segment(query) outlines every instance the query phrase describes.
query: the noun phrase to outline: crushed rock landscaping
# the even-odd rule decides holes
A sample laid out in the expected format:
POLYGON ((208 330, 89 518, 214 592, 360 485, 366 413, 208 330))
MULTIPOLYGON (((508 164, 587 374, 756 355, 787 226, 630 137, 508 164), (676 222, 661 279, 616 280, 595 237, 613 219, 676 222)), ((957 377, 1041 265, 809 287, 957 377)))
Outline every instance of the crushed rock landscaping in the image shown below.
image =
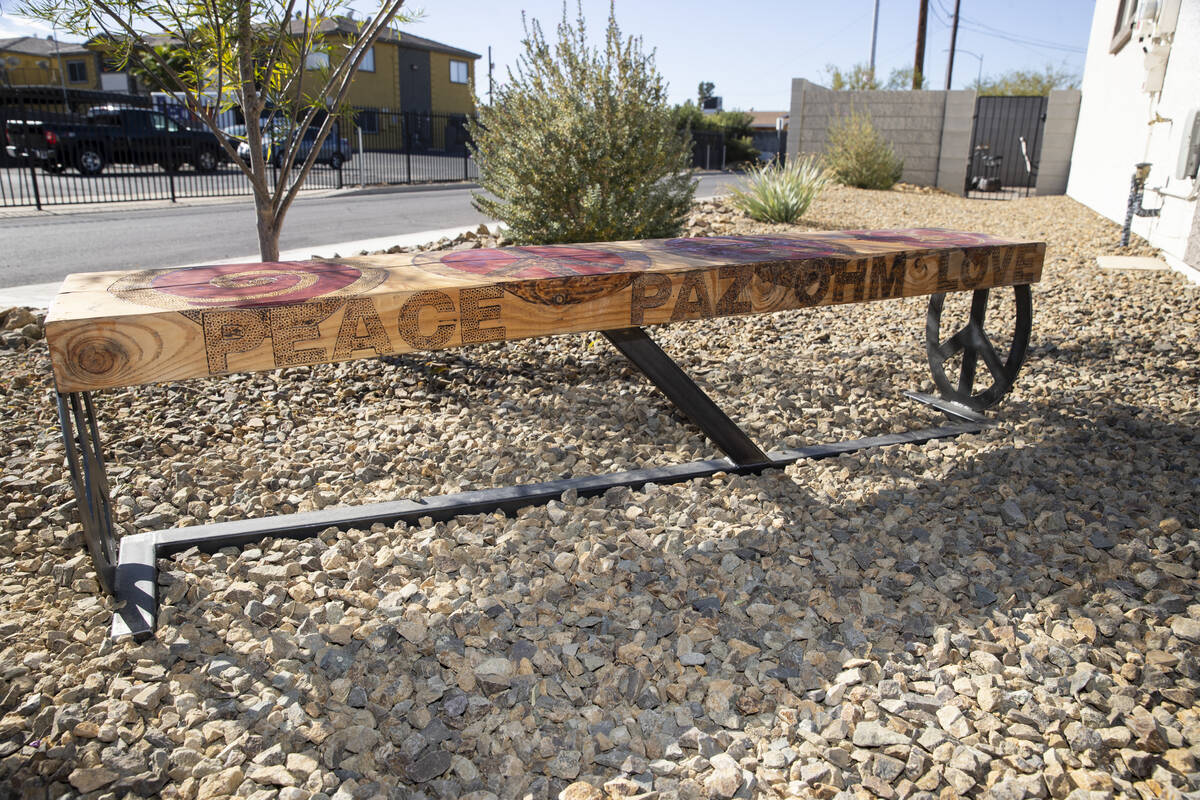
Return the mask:
MULTIPOLYGON (((1177 798, 1200 791, 1200 466, 1200 289, 1173 272, 1105 272, 1094 265, 1097 254, 1155 254, 1145 243, 1119 252, 1117 226, 1064 196, 984 202, 925 192, 873 192, 831 187, 798 226, 758 225, 719 201, 697 204, 688 235, 936 225, 1048 241, 1044 280, 1035 286, 1030 357, 988 431, 972 436, 865 452, 769 472, 561 500, 516 514, 463 517, 445 523, 328 531, 317 538, 177 555, 160 563, 161 614, 155 641, 109 641, 112 601, 98 592, 66 476, 39 313, 0 309, 0 797, 315 800, 362 798, 880 798, 884 800, 1177 798)), ((715 452, 598 334, 568 336, 99 393, 97 398, 118 527, 129 532, 697 460, 715 452)), ((937 416, 900 392, 932 388, 924 353, 925 298, 667 326, 651 333, 763 447, 789 447, 926 426, 937 416)), ((496 240, 484 230, 439 247, 487 246, 496 240)), ((1004 331, 1007 294, 997 290, 995 331, 1004 331)))

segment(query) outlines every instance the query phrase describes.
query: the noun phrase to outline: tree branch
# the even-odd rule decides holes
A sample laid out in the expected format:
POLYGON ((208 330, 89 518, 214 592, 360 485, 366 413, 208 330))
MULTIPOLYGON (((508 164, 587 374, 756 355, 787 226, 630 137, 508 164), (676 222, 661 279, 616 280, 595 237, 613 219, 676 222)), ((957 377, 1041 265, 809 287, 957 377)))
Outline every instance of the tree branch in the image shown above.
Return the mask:
MULTIPOLYGON (((275 71, 279 56, 283 48, 283 43, 286 37, 290 35, 289 29, 292 12, 295 6, 295 0, 289 0, 285 7, 270 57, 268 59, 264 73, 269 81, 275 71)), ((306 12, 308 5, 306 2, 306 12)))
MULTIPOLYGON (((337 96, 333 108, 341 108, 344 104, 352 82, 351 78, 357 71, 366 53, 376 42, 382 31, 399 12, 405 0, 395 0, 383 4, 375 18, 365 29, 365 35, 361 33, 333 76, 326 83, 326 89, 336 86, 337 96), (335 77, 340 84, 335 83, 335 77)), ((328 114, 317 134, 297 179, 282 198, 276 197, 275 207, 277 214, 286 213, 315 162, 333 124, 334 114, 328 114)), ((315 112, 314 107, 306 117, 306 128, 315 112)))

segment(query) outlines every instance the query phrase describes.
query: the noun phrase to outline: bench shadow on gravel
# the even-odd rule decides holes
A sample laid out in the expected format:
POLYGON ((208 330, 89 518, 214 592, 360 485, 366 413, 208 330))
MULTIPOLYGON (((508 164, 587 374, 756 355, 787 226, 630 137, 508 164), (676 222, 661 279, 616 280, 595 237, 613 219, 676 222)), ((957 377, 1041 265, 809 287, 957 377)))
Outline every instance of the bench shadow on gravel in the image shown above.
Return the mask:
MULTIPOLYGON (((1108 601, 1145 605, 1195 593, 1195 583, 1168 577, 1151 590, 1129 580, 1127 555, 1145 556, 1159 520, 1176 515, 1186 529, 1197 525, 1197 486, 1182 460, 1158 458, 1164 444, 1180 454, 1197 441, 1197 429, 1132 405, 1111 406, 1104 417, 1082 420, 1069 409, 1010 400, 998 414, 1014 427, 1034 415, 1043 420, 1020 450, 1008 429, 961 440, 942 478, 916 477, 924 456, 919 447, 898 461, 910 479, 903 489, 890 487, 896 475, 872 453, 826 462, 833 469, 845 465, 881 487, 854 501, 809 495, 807 501, 830 511, 828 525, 818 532, 789 526, 780 537, 747 528, 727 538, 713 535, 718 554, 709 557, 691 547, 682 554, 700 565, 687 586, 678 586, 679 575, 634 569, 607 591, 653 598, 653 625, 632 627, 619 608, 581 629, 580 618, 595 598, 587 586, 570 581, 553 597, 558 606, 580 610, 560 625, 607 665, 582 680, 585 698, 602 696, 655 712, 662 704, 639 665, 621 662, 614 654, 641 632, 643 649, 700 625, 710 627, 722 643, 736 639, 762 651, 759 657, 725 650, 725 665, 738 674, 767 659, 775 664, 759 687, 739 686, 738 713, 765 713, 825 687, 849 656, 863 656, 891 664, 920 662, 939 627, 989 639, 991 626, 1012 624, 1031 609, 1048 608, 1069 626, 1068 608, 1108 601), (1096 456, 1128 458, 1138 475, 1167 469, 1168 481, 1137 481, 1138 502, 1127 504, 1118 496, 1098 500, 1088 482, 1102 479, 1096 456), (783 625, 749 617, 745 610, 757 602, 775 606, 790 601, 809 606, 807 636, 774 648, 783 625), (806 560, 803 586, 777 584, 771 577, 795 556, 806 560), (886 533, 872 522, 897 507, 907 507, 913 516, 886 533), (1000 507, 1011 498, 1020 511, 1040 509, 1050 516, 1014 520, 1000 507), (717 571, 719 557, 732 552, 741 562, 733 580, 717 571), (865 610, 860 601, 864 587, 877 594, 877 603, 865 610), (666 607, 663 594, 680 601, 666 607), (901 572, 916 579, 906 587, 901 572)), ((479 612, 453 612, 426 642, 406 643, 389 621, 366 639, 328 647, 310 656, 328 677, 370 683, 372 670, 410 673, 418 691, 441 680, 444 664, 462 650, 461 637, 485 620, 501 634, 490 640, 486 655, 520 659, 547 645, 546 639, 527 639, 515 623, 521 609, 499 603, 479 612)), ((422 759, 460 746, 463 728, 495 709, 526 707, 548 731, 579 713, 578 705, 554 695, 535 708, 530 702, 531 683, 523 679, 466 693, 452 686, 428 704, 438 733, 423 745, 396 752, 380 770, 407 785, 422 759)), ((212 719, 246 719, 236 697, 280 684, 276 656, 196 653, 185 646, 171 652, 191 661, 209 685, 212 719)), ((261 631, 263 619, 250 619, 244 604, 173 591, 168 577, 166 618, 174 625, 205 627, 205 619, 226 615, 239 626, 261 631)), ((726 479, 719 493, 767 497, 807 480, 804 465, 759 476, 726 479)), ((624 534, 639 527, 619 514, 630 494, 619 491, 589 502, 610 510, 618 533, 608 545, 616 558, 637 557, 624 534)), ((341 778, 357 776, 345 736, 319 748, 341 778)), ((640 380, 618 361, 581 363, 580 374, 598 380, 640 380)), ((432 559, 426 572, 383 583, 385 591, 411 580, 454 580, 449 561, 432 559)), ((455 361, 465 368, 495 375, 528 375, 526 365, 484 365, 455 361)), ((539 776, 549 758, 526 753, 527 777, 539 776)), ((622 772, 620 760, 609 757, 591 771, 613 776, 622 772)), ((695 725, 714 734, 721 730, 694 703, 695 725)), ((1044 675, 1067 674, 1067 668, 1043 661, 1044 675)), ((528 565, 534 575, 549 574, 552 567, 542 561, 528 565)), ((722 670, 711 657, 702 684, 722 670)), ((384 716, 380 728, 401 724, 401 719, 384 716)), ((549 779, 550 797, 567 782, 549 779)), ((663 552, 644 554, 661 567, 663 552)), ((430 791, 456 791, 447 783, 430 791)), ((1022 664, 1014 648, 1008 661, 1022 664)), ((487 775, 486 758, 476 765, 487 775)))
MULTIPOLYGON (((618 610, 578 628, 591 599, 586 588, 569 581, 554 598, 560 606, 579 608, 561 629, 582 631, 583 651, 602 657, 608 665, 582 681, 586 690, 654 712, 663 701, 647 685, 657 676, 613 656, 641 630, 643 649, 699 625, 710 627, 722 643, 735 638, 761 649, 776 665, 758 691, 740 694, 736 707, 743 716, 772 711, 791 691, 799 696, 827 685, 848 655, 867 656, 882 663, 919 662, 939 626, 989 639, 983 628, 1005 624, 1051 600, 1062 601, 1056 612, 1069 625, 1065 606, 1118 597, 1136 604, 1157 602, 1188 587, 1174 578, 1149 591, 1123 576, 1127 562, 1109 555, 1114 544, 1139 551, 1135 522, 1121 515, 1180 516, 1184 525, 1196 525, 1195 510, 1177 488, 1147 486, 1136 509, 1094 508, 1064 477, 1066 469, 1030 470, 1001 439, 962 451, 943 481, 923 480, 906 489, 882 488, 852 506, 890 509, 922 500, 959 481, 968 487, 959 508, 902 525, 889 534, 835 524, 829 534, 807 542, 804 531, 790 531, 790 541, 773 541, 761 531, 745 530, 718 553, 734 553, 743 564, 736 583, 717 574, 714 556, 693 589, 672 588, 671 577, 636 571, 618 579, 612 590, 631 595, 675 594, 682 603, 671 609, 654 600, 654 624, 634 629, 618 610), (772 620, 752 621, 745 611, 752 603, 809 602, 815 592, 835 600, 827 620, 810 614, 810 637, 773 651, 771 636, 782 628, 772 620), (1001 486, 1021 495, 1033 491, 1051 496, 1064 516, 1062 530, 1039 531, 1032 518, 1023 526, 1000 521, 1001 486), (811 553, 814 545, 829 549, 825 560, 813 558, 804 571, 812 583, 809 592, 773 583, 769 571, 782 569, 792 554, 811 553), (889 558, 925 585, 947 586, 945 608, 930 607, 928 595, 895 582, 880 565, 889 558), (953 525, 938 560, 910 561, 906 552, 926 541, 937 524, 953 525), (875 588, 881 603, 869 612, 856 608, 856 593, 866 587, 875 588), (980 570, 973 562, 981 553, 993 560, 996 569, 980 570), (1101 550, 1090 545, 1095 534, 1104 534, 1101 550), (1010 536, 1010 528, 1024 528, 1026 536, 1010 536)), ((371 670, 386 661, 390 675, 408 671, 418 690, 440 680, 446 656, 461 650, 461 636, 486 615, 501 633, 488 647, 486 656, 528 657, 547 641, 523 637, 515 621, 521 610, 500 602, 483 613, 453 613, 425 644, 407 644, 388 623, 366 639, 327 648, 312 656, 330 677, 370 682, 371 670)), ((428 745, 407 753, 398 752, 378 768, 407 786, 414 764, 438 751, 459 748, 463 729, 493 709, 514 710, 525 704, 547 730, 579 710, 561 696, 530 703, 531 682, 517 678, 507 687, 494 686, 464 693, 452 686, 428 705, 438 733, 428 745)), ((1032 449, 1056 454, 1085 474, 1097 447, 1130 453, 1130 431, 1101 420, 1085 428, 1071 416, 1017 402, 1004 411, 1006 418, 1037 413, 1045 420, 1032 449)), ((211 718, 247 718, 237 696, 278 684, 280 671, 267 656, 202 655, 181 649, 209 683, 211 718)), ((180 599, 169 615, 177 625, 200 625, 217 610, 254 631, 260 628, 236 603, 180 599)), ((727 480, 726 492, 768 495, 794 478, 778 471, 766 476, 727 480)), ((354 754, 341 739, 320 748, 341 777, 355 777, 354 754)), ((1194 441, 1196 429, 1156 419, 1153 438, 1194 441)), ((619 492, 591 503, 611 502, 614 525, 633 530, 617 512, 629 495, 619 492)), ((613 776, 621 773, 619 755, 587 770, 613 776)), ((732 651, 725 663, 736 672, 752 668, 752 659, 732 651)), ((538 776, 548 759, 529 752, 525 764, 529 777, 538 776)), ((720 729, 696 707, 696 726, 716 735, 720 729)), ((630 544, 625 540, 611 542, 615 557, 631 557, 630 544)), ((835 517, 845 516, 845 501, 826 500, 835 517)), ((1044 675, 1067 674, 1067 670, 1044 661, 1044 675)), ((1139 408, 1112 408, 1115 417, 1138 413, 1139 408)), ((400 718, 381 717, 380 729, 402 723, 400 718)), ((719 673, 711 660, 701 684, 719 673)), ((549 780, 552 797, 567 781, 549 780)), ((427 576, 448 576, 432 563, 427 576)), ((552 569, 539 563, 532 571, 543 576, 552 569)), ((870 471, 871 456, 855 459, 870 471)), ((684 557, 704 559, 691 548, 684 557)), ((486 774, 486 758, 475 764, 486 774)))
MULTIPOLYGON (((929 454, 918 447, 868 453, 705 485, 706 503, 716 509, 724 498, 785 498, 792 510, 817 507, 829 515, 811 526, 788 519, 782 532, 746 527, 724 534, 698 531, 716 545, 715 555, 686 548, 687 586, 663 561, 665 552, 643 551, 650 567, 622 576, 608 592, 652 598, 654 623, 640 628, 643 647, 670 643, 697 624, 712 628, 722 643, 736 638, 762 651, 750 657, 727 650, 724 659, 736 674, 745 674, 755 659, 774 663, 766 680, 738 696, 740 714, 766 713, 827 685, 847 657, 864 655, 882 662, 919 661, 940 626, 974 635, 1047 604, 1069 626, 1067 607, 1107 602, 1178 605, 1172 597, 1196 595, 1196 583, 1167 576, 1151 590, 1130 580, 1130 558, 1149 563, 1159 520, 1177 516, 1186 532, 1200 523, 1200 488, 1182 454, 1200 448, 1197 427, 1133 404, 1110 404, 1088 417, 1082 395, 1070 405, 1026 401, 1020 390, 997 409, 1001 430, 957 440, 945 475, 928 476, 929 454), (809 609, 802 623, 808 635, 773 649, 785 627, 771 618, 757 622, 745 610, 756 603, 778 606, 789 601, 809 609), (1097 457, 1128 461, 1137 498, 1096 494, 1109 480, 1097 457), (816 493, 815 474, 844 470, 868 488, 855 499, 816 493), (1024 523, 1008 523, 1000 507, 1011 498, 1028 518, 1024 523), (880 523, 889 511, 906 507, 911 516, 889 530, 880 523), (731 577, 717 567, 730 552, 741 562, 731 577), (773 578, 782 569, 802 579, 798 585, 783 585, 773 578), (862 606, 864 587, 876 598, 869 609, 862 606), (1037 428, 1022 428, 1022 420, 1040 418, 1037 428)), ((132 654, 196 676, 208 719, 252 721, 268 709, 248 709, 240 698, 268 690, 291 694, 287 708, 313 700, 282 674, 295 669, 294 635, 273 634, 253 596, 213 594, 206 579, 172 577, 174 562, 163 563, 164 638, 133 649, 132 654), (224 645, 213 620, 283 641, 242 656, 224 645), (197 632, 218 641, 198 650, 185 637, 197 632)), ((518 609, 502 603, 475 612, 451 614, 421 645, 406 642, 388 618, 375 634, 305 656, 328 678, 370 682, 372 674, 408 673, 421 691, 444 669, 437 655, 460 648, 462 635, 487 619, 502 631, 486 652, 514 659, 547 642, 522 636, 518 609)), ((528 380, 546 389, 559 379, 527 352, 515 357, 456 351, 393 360, 392 364, 431 383, 439 403, 487 403, 486 394, 528 380)), ((656 450, 670 444, 709 458, 714 448, 614 352, 599 357, 577 356, 567 376, 573 383, 602 383, 632 391, 671 423, 647 432, 633 412, 605 432, 656 450)), ((664 705, 635 664, 618 662, 616 651, 638 634, 620 606, 585 629, 576 617, 559 625, 605 662, 583 694, 610 696, 652 712, 664 705)), ((452 686, 427 707, 445 735, 412 752, 399 752, 380 768, 404 785, 416 763, 435 752, 457 748, 464 728, 496 707, 510 710, 529 703, 529 687, 520 681, 504 691, 477 690, 462 712, 464 692, 452 686)), ((640 527, 621 513, 635 498, 618 492, 591 501, 618 530, 605 544, 616 558, 639 557, 627 536, 640 527)), ((393 592, 409 582, 454 580, 448 562, 430 558, 427 569, 382 576, 379 588, 393 592)), ((596 599, 588 585, 569 580, 554 598, 559 608, 587 609, 596 599)), ((556 696, 547 707, 528 708, 549 730, 579 711, 556 696)), ((1032 358, 1077 363, 1099 348, 1076 342, 1069 351, 1043 347, 1032 358)), ((802 386, 821 386, 821 360, 799 359, 788 378, 802 386)), ((330 765, 342 765, 354 757, 342 735, 319 748, 330 765)), ((552 409, 537 398, 525 397, 512 422, 519 427, 552 409)), ((536 575, 548 575, 556 543, 545 539, 545 559, 526 565, 536 575)), ((396 371, 364 361, 359 380, 396 376, 396 371)), ((145 388, 143 396, 170 407, 180 396, 167 390, 145 388)), ((538 481, 559 477, 529 462, 520 471, 538 481)), ((866 420, 857 435, 871 435, 896 420, 866 420)), ((525 765, 529 775, 540 774, 545 759, 530 753, 525 765)), ((722 668, 711 654, 701 684, 717 677, 722 668)), ((714 390, 717 402, 738 420, 741 409, 714 390)), ((719 728, 699 710, 694 724, 712 733, 719 728)), ((1180 554, 1192 553, 1177 534, 1167 537, 1180 554)), ((764 447, 779 445, 751 427, 751 436, 764 447)), ((312 750, 296 734, 284 749, 312 750)), ((508 443, 494 435, 487 446, 503 453, 508 443)), ((582 459, 576 472, 606 469, 582 459)), ((379 728, 402 724, 384 712, 379 728)), ((136 454, 121 466, 147 467, 136 454)), ((594 769, 615 776, 620 763, 594 769)), ((355 769, 338 766, 340 777, 354 777, 355 769)), ((405 536, 384 534, 393 545, 405 536)), ((1038 376, 1022 375, 1018 387, 1038 376)), ((554 779, 550 797, 563 787, 554 779)), ((522 517, 546 512, 526 509, 522 517)))

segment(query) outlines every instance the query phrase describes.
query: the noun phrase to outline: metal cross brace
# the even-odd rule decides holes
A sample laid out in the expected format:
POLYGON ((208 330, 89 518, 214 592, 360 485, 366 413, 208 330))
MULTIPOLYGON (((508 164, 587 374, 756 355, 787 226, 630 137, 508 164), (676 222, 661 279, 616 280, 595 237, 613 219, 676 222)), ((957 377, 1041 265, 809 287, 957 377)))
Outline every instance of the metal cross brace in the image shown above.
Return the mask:
POLYGON ((603 332, 607 339, 687 417, 724 452, 726 457, 608 474, 566 478, 547 482, 470 491, 422 499, 395 501, 139 533, 120 537, 118 549, 93 406, 86 393, 59 395, 60 417, 86 540, 102 583, 119 601, 112 627, 112 637, 133 636, 140 639, 153 636, 157 613, 157 559, 195 547, 205 552, 253 543, 268 538, 307 538, 331 527, 368 527, 373 524, 414 524, 425 516, 439 522, 456 516, 501 511, 509 515, 522 508, 547 503, 571 489, 583 497, 599 495, 613 488, 682 482, 719 473, 750 474, 786 466, 805 459, 818 460, 865 449, 901 444, 914 444, 981 431, 993 423, 971 409, 954 402, 910 392, 905 395, 940 410, 953 420, 943 425, 898 433, 765 453, 683 371, 640 327, 603 332))

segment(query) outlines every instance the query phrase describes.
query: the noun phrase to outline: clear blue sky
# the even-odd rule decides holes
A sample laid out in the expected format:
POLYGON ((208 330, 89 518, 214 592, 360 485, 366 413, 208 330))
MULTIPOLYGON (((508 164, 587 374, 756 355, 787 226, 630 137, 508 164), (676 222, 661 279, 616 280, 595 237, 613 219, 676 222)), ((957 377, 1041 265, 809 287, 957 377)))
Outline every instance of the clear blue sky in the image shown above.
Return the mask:
MULTIPOLYGON (((623 33, 641 36, 647 48, 657 49, 657 65, 668 82, 673 103, 695 97, 698 82, 712 80, 727 109, 786 110, 793 76, 824 82, 827 63, 845 68, 869 58, 873 0, 749 0, 721 4, 691 0, 616 0, 616 14, 623 33)), ((982 56, 983 75, 1052 65, 1081 74, 1094 3, 1090 0, 963 0, 953 87, 960 88, 977 76, 980 61, 963 50, 982 56)), ((562 0, 418 0, 410 7, 424 10, 423 19, 405 28, 416 34, 481 53, 475 91, 487 97, 486 52, 492 45, 496 81, 504 82, 507 66, 517 59, 523 34, 520 13, 541 20, 549 35, 562 15, 562 0)), ((876 73, 885 78, 892 68, 912 66, 916 37, 918 0, 881 0, 876 73)), ((953 0, 930 0, 925 69, 933 89, 944 85, 953 0)), ((44 26, 33 27, 11 13, 0 13, 0 36, 46 33, 44 26)), ((593 33, 601 36, 608 11, 608 0, 584 0, 583 7, 593 33)), ((14 0, 0 0, 0 10, 10 12, 14 0)), ((357 0, 354 6, 367 12, 370 3, 357 0)), ((570 0, 569 11, 574 16, 575 0, 570 0)))

